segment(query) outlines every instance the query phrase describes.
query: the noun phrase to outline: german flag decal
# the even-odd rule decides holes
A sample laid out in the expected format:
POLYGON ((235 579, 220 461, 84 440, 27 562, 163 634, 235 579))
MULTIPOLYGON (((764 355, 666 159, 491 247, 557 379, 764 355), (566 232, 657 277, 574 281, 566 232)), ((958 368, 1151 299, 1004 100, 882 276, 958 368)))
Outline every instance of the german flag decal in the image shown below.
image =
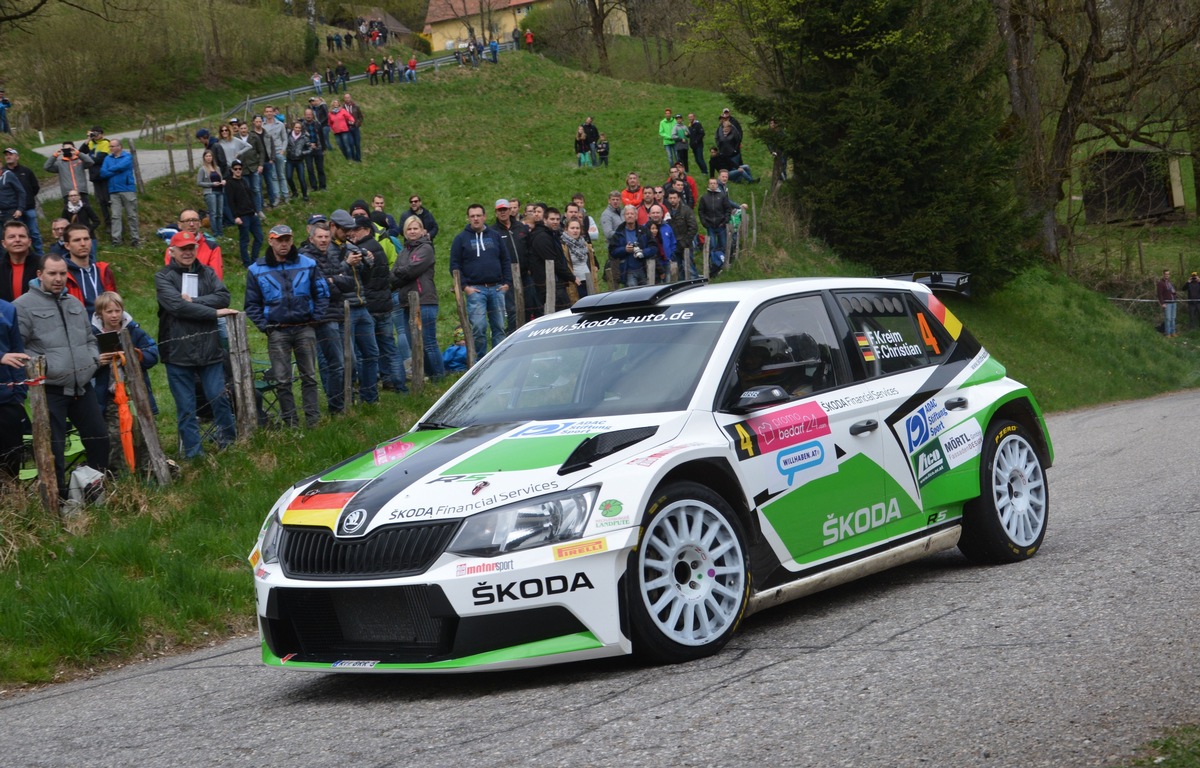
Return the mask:
POLYGON ((958 340, 963 328, 962 324, 950 310, 938 299, 932 295, 928 295, 926 298, 928 308, 935 318, 939 321, 954 340, 958 340))
POLYGON ((869 362, 873 362, 877 359, 866 333, 854 333, 864 361, 869 362))

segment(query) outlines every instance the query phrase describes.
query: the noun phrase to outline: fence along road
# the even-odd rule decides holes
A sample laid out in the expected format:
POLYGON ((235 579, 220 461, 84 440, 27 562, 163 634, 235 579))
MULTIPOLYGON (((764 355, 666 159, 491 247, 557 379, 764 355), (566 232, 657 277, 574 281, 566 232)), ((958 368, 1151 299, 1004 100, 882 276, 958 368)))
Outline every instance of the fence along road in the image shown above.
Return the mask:
POLYGON ((1200 488, 1194 481, 1195 432, 1178 414, 1200 412, 1200 389, 1174 395, 1052 416, 1048 422, 1059 453, 1050 474, 1052 507, 1046 544, 1034 559, 1012 566, 974 567, 953 551, 755 615, 720 656, 691 664, 646 668, 621 660, 503 674, 411 677, 340 676, 281 670, 261 666, 256 638, 241 637, 196 652, 129 667, 90 679, 0 698, 0 748, 6 766, 259 765, 501 766, 756 765, 805 766, 1077 766, 1115 763, 1166 725, 1200 720, 1200 581, 1193 554, 1200 549, 1200 488))

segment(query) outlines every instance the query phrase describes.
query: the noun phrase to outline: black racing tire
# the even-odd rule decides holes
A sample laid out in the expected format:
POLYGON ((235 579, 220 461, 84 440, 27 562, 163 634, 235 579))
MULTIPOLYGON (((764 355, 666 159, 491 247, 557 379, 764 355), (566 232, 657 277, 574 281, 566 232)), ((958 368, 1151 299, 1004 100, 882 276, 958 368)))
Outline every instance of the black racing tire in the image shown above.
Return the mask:
POLYGON ((980 496, 965 505, 959 549, 969 559, 982 563, 1012 563, 1030 558, 1039 550, 1046 533, 1049 509, 1049 488, 1037 444, 1020 424, 1007 420, 998 420, 990 424, 984 438, 980 467, 980 496))
POLYGON ((744 616, 750 592, 749 554, 742 523, 730 505, 711 489, 693 482, 674 482, 658 490, 644 517, 638 546, 629 554, 629 609, 634 653, 645 660, 657 663, 680 663, 715 654, 730 640, 744 616))

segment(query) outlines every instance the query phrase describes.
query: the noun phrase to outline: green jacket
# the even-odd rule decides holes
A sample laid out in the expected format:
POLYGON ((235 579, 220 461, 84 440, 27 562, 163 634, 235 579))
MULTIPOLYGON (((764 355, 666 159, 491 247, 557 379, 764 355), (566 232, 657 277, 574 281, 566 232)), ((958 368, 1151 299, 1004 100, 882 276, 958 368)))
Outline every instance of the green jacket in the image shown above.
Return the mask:
POLYGON ((674 144, 673 132, 674 132, 675 121, 673 117, 661 119, 658 130, 658 134, 662 139, 663 145, 670 145, 674 144))

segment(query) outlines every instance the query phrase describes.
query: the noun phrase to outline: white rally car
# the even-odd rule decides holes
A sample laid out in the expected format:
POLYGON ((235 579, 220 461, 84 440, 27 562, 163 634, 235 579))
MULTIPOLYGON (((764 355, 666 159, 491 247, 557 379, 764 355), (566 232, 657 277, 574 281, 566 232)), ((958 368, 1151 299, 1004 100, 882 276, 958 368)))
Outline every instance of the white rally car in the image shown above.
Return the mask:
POLYGON ((887 279, 794 279, 708 285, 700 281, 627 289, 584 298, 570 310, 526 324, 472 369, 407 433, 287 489, 270 512, 251 555, 263 656, 267 664, 321 670, 417 672, 493 670, 635 653, 663 662, 685 661, 717 652, 751 612, 954 546, 974 561, 1011 563, 1034 555, 1046 534, 1052 447, 1039 406, 925 286, 887 279))

